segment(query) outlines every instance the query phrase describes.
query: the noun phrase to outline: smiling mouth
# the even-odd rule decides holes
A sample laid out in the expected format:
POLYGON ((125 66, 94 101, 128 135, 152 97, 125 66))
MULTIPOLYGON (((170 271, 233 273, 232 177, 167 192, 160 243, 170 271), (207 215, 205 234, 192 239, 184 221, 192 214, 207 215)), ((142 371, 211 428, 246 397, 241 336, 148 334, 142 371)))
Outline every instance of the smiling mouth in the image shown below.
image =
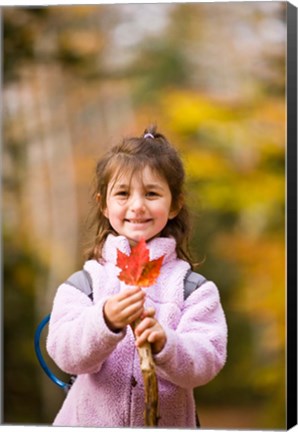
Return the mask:
POLYGON ((151 221, 151 219, 125 219, 125 222, 128 222, 134 224, 143 224, 147 223, 151 221))

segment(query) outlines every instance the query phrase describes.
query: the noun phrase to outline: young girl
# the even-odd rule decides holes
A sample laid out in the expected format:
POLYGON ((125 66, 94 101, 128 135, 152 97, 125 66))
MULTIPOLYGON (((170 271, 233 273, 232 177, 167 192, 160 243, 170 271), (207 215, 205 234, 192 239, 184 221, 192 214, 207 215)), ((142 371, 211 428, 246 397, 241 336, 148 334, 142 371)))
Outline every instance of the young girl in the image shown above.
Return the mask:
POLYGON ((149 127, 140 138, 133 137, 112 148, 98 164, 96 170, 97 182, 94 198, 97 202, 97 231, 94 243, 84 267, 92 281, 93 299, 66 282, 59 287, 54 300, 47 342, 47 350, 58 366, 66 372, 77 376, 54 422, 57 426, 130 427, 144 427, 144 386, 136 347, 147 341, 151 343, 158 381, 159 403, 159 427, 191 428, 196 426, 195 405, 192 389, 210 382, 223 367, 226 359, 227 327, 217 288, 213 282, 207 281, 184 300, 184 278, 192 267, 188 252, 187 241, 189 232, 188 215, 183 195, 184 171, 182 163, 176 151, 154 127, 149 127), (131 249, 141 238, 145 239, 152 260, 164 255, 162 269, 155 285, 145 289, 127 286, 117 278, 120 270, 116 265, 117 249, 129 255, 131 249), (142 319, 133 336, 130 324, 138 318, 142 319))

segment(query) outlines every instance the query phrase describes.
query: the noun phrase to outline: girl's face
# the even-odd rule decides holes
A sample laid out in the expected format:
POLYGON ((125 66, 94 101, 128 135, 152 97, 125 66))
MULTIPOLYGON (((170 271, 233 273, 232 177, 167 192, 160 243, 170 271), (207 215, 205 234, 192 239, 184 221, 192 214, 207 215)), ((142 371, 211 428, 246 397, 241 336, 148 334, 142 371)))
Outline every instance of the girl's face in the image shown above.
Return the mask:
POLYGON ((131 176, 127 174, 119 175, 116 181, 112 179, 108 185, 107 194, 106 207, 103 214, 108 218, 111 225, 118 234, 126 237, 132 246, 138 242, 143 237, 146 241, 158 235, 166 225, 169 219, 175 218, 179 211, 171 209, 172 199, 170 190, 166 180, 158 175, 148 167, 144 167, 143 171, 135 173, 131 176))

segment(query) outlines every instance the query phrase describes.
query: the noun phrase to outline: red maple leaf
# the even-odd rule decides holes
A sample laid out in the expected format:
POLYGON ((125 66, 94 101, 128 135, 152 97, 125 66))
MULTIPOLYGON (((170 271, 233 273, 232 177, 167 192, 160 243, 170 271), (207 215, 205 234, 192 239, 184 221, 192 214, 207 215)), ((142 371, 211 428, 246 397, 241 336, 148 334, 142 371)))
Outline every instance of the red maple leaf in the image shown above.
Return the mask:
POLYGON ((129 256, 117 249, 117 266, 122 270, 119 275, 118 278, 127 284, 144 287, 150 286, 154 284, 159 275, 164 256, 150 261, 149 256, 149 250, 147 249, 145 240, 142 238, 137 245, 131 248, 131 253, 129 256))

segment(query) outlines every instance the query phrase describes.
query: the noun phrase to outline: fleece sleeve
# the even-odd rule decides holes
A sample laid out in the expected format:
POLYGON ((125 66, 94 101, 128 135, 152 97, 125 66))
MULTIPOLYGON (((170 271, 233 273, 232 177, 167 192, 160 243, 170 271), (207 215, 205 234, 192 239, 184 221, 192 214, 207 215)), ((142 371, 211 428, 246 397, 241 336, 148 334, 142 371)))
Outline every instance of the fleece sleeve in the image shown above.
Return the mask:
POLYGON ((158 375, 162 378, 171 382, 183 388, 194 388, 205 384, 214 378, 224 365, 226 360, 227 331, 227 327, 217 288, 213 282, 206 282, 193 293, 188 298, 185 302, 183 313, 176 329, 165 328, 167 336, 167 341, 161 352, 154 356, 158 375))
POLYGON ((95 373, 99 371, 104 361, 116 347, 119 342, 125 337, 125 330, 118 333, 112 332, 106 325, 103 314, 103 308, 106 298, 103 298, 94 305, 88 296, 72 286, 63 283, 58 289, 54 300, 49 325, 49 330, 46 345, 49 354, 61 370, 71 374, 95 373))

